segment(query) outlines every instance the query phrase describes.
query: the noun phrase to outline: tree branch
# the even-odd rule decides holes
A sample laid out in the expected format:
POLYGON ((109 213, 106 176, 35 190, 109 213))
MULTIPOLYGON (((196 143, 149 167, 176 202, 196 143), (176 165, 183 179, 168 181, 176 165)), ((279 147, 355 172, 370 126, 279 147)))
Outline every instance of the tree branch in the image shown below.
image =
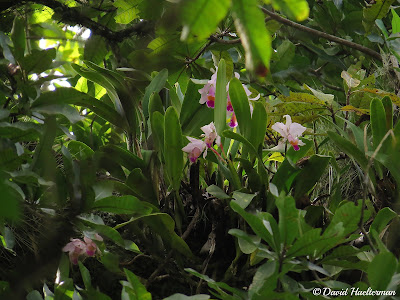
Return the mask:
POLYGON ((357 50, 366 54, 378 60, 382 61, 382 56, 377 52, 373 50, 356 43, 334 36, 314 29, 305 26, 292 21, 282 17, 262 7, 260 8, 264 13, 268 15, 273 19, 281 23, 292 27, 297 29, 317 36, 326 39, 343 45, 357 50))

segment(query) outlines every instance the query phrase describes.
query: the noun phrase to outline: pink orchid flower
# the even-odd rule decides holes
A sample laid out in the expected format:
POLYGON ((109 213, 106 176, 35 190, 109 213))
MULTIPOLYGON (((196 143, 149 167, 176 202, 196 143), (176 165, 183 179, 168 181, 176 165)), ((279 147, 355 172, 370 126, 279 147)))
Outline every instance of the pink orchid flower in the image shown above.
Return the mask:
POLYGON ((181 151, 187 152, 189 155, 190 162, 192 163, 196 162, 196 161, 206 147, 206 143, 204 141, 194 138, 187 136, 187 139, 191 142, 181 149, 183 150, 181 151))
POLYGON ((221 139, 219 135, 217 134, 215 126, 213 122, 211 122, 211 123, 200 128, 205 133, 201 135, 203 136, 201 137, 205 137, 204 141, 207 147, 210 148, 213 146, 215 140, 218 145, 221 144, 221 139))
POLYGON ((276 122, 271 128, 275 131, 279 133, 283 138, 283 140, 278 147, 283 145, 287 140, 292 145, 295 151, 297 151, 301 148, 298 146, 302 146, 306 145, 298 138, 303 134, 306 129, 307 128, 303 126, 298 123, 292 122, 291 118, 288 114, 283 117, 286 118, 286 124, 284 124, 280 122, 276 122))
POLYGON ((201 99, 200 99, 199 103, 202 104, 206 103, 207 107, 212 108, 214 108, 215 104, 216 81, 217 77, 217 71, 212 75, 211 80, 208 81, 202 89, 198 90, 201 95, 201 99))
POLYGON ((100 251, 98 247, 93 240, 85 236, 84 239, 84 240, 86 244, 86 255, 90 257, 91 257, 95 256, 96 252, 100 251))
POLYGON ((86 253, 87 249, 86 244, 82 241, 79 239, 71 239, 71 243, 70 241, 66 246, 63 247, 62 251, 65 252, 69 252, 69 258, 72 263, 76 265, 77 264, 78 264, 78 257, 86 253))

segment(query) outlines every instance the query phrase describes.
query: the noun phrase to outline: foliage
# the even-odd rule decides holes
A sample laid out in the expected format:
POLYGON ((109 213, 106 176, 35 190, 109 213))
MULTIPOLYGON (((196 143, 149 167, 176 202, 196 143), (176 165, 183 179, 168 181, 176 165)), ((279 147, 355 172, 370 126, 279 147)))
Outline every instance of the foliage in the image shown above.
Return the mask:
POLYGON ((73 1, 67 0, 35 0, 31 1, 5 1, 0 7, 0 186, 0 239, 1 243, 0 294, 2 299, 251 299, 317 299, 322 295, 331 298, 356 290, 388 291, 385 299, 394 299, 399 290, 399 247, 400 124, 398 118, 400 71, 399 10, 393 1, 359 1, 219 0, 114 0, 73 1))

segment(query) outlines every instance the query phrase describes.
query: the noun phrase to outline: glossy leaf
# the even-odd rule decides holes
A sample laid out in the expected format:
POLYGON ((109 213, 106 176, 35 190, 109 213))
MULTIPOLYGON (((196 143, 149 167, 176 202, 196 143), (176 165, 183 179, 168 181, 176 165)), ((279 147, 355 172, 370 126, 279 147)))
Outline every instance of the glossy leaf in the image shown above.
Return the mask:
POLYGON ((237 78, 233 78, 229 84, 229 94, 235 114, 237 118, 239 129, 243 136, 250 140, 250 132, 255 128, 251 126, 251 118, 249 102, 248 97, 245 92, 243 88, 242 83, 237 78))
POLYGON ((232 197, 236 202, 242 209, 246 209, 247 206, 250 205, 251 202, 256 195, 254 194, 249 194, 236 191, 234 191, 232 197))
POLYGON ((182 40, 191 39, 200 39, 200 40, 208 38, 211 34, 215 32, 218 24, 225 16, 230 6, 230 0, 187 0, 182 2, 182 11, 183 27, 181 37, 182 40))
POLYGON ((93 203, 92 209, 119 214, 130 214, 145 215, 151 213, 152 208, 144 202, 141 201, 133 196, 128 195, 119 197, 115 196, 111 196, 104 198, 98 200, 93 203))
POLYGON ((377 290, 385 290, 389 284, 393 276, 396 271, 398 262, 394 255, 389 252, 384 252, 376 255, 370 264, 368 268, 368 278, 372 289, 377 290))
POLYGON ((226 75, 226 67, 225 60, 221 59, 218 66, 215 97, 214 118, 214 122, 217 132, 220 136, 226 125, 226 117, 227 95, 226 86, 227 82, 226 75))
POLYGON ((259 76, 264 77, 268 71, 272 49, 271 46, 271 37, 265 26, 264 17, 258 6, 258 1, 254 0, 232 0, 233 5, 232 8, 236 28, 238 31, 241 38, 242 44, 246 52, 246 66, 251 72, 255 72, 259 76))
POLYGON ((181 127, 179 121, 178 115, 176 111, 173 107, 169 107, 165 114, 165 119, 164 126, 165 130, 164 137, 164 151, 165 165, 169 180, 175 190, 179 190, 180 182, 184 165, 183 158, 183 154, 182 149, 183 145, 181 127))

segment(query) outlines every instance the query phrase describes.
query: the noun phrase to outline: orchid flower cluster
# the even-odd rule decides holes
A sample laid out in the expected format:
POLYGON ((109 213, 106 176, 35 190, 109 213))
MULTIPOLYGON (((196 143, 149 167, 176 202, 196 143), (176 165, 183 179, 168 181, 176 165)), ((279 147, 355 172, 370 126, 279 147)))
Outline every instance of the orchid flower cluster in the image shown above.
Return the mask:
MULTIPOLYGON (((86 236, 85 236, 83 241, 79 239, 75 239, 71 238, 71 242, 70 242, 65 246, 63 247, 62 251, 64 252, 68 252, 69 254, 69 258, 72 263, 76 265, 78 262, 79 257, 84 256, 93 257, 97 254, 95 253, 100 252, 100 251, 98 247, 93 240, 86 236)), ((102 237, 96 233, 93 237, 98 241, 103 241, 102 237)))
POLYGON ((194 138, 187 136, 187 138, 190 142, 189 144, 182 148, 182 151, 187 152, 189 155, 190 162, 194 164, 200 155, 204 152, 203 157, 205 158, 207 154, 207 149, 211 149, 212 151, 216 151, 212 148, 215 140, 217 145, 221 146, 221 137, 217 134, 215 126, 213 122, 209 124, 202 127, 201 126, 201 130, 205 133, 200 136, 204 138, 204 140, 194 138))
MULTIPOLYGON (((212 75, 211 79, 205 82, 205 85, 202 89, 198 90, 201 95, 200 104, 206 104, 210 108, 214 108, 215 104, 216 83, 217 79, 217 69, 213 75, 212 75)), ((226 87, 227 92, 227 112, 228 124, 232 129, 238 125, 237 121, 230 98, 229 93, 229 82, 226 87)), ((253 93, 248 89, 248 87, 242 84, 248 98, 253 93)), ((250 98, 248 99, 254 101, 260 99, 260 93, 254 98, 250 98)), ((238 80, 241 76, 235 71, 234 75, 238 80)), ((252 114, 253 108, 250 103, 250 110, 252 114)), ((203 83, 205 81, 200 81, 203 83)))
POLYGON ((298 123, 292 122, 290 115, 283 115, 286 120, 286 125, 280 122, 276 122, 271 128, 275 131, 279 133, 283 138, 283 140, 279 142, 276 148, 277 151, 282 150, 286 148, 286 143, 287 141, 291 144, 295 151, 297 151, 301 148, 298 146, 303 146, 306 144, 298 138, 305 132, 306 128, 298 123))

